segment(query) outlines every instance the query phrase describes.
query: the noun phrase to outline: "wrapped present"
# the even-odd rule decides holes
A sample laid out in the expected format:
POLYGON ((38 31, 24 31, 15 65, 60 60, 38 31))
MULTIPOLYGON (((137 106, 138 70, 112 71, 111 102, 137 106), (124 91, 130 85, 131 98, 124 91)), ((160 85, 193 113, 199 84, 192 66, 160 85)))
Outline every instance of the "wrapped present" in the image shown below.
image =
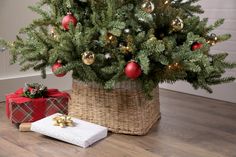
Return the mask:
POLYGON ((69 116, 64 116, 61 114, 55 114, 40 120, 31 124, 31 130, 38 133, 57 139, 66 142, 85 148, 88 147, 94 143, 106 137, 107 135, 108 129, 105 127, 101 126, 88 122, 75 118, 67 117, 69 116))
POLYGON ((69 94, 65 92, 60 92, 59 90, 55 89, 47 89, 46 96, 38 98, 34 98, 24 97, 25 93, 23 88, 22 88, 13 93, 6 96, 6 112, 7 116, 12 122, 13 123, 18 123, 33 122, 39 120, 43 118, 51 115, 57 113, 67 114, 68 112, 68 108, 69 94))

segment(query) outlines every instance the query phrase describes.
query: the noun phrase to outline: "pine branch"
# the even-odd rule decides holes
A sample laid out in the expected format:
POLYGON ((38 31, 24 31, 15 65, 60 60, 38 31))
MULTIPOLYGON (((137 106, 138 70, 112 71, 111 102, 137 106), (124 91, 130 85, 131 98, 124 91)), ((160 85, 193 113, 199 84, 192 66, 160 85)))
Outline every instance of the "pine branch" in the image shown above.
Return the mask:
MULTIPOLYGON (((232 69, 236 67, 236 63, 231 63, 226 60, 228 53, 221 53, 213 55, 209 53, 211 45, 207 42, 211 37, 210 33, 223 24, 223 19, 218 20, 212 25, 208 26, 208 18, 201 19, 198 14, 203 13, 202 7, 197 4, 198 0, 170 0, 170 3, 165 4, 166 0, 159 0, 154 3, 155 9, 150 13, 141 8, 143 1, 137 0, 104 0, 100 1, 94 0, 83 2, 79 0, 41 0, 35 5, 28 8, 40 15, 38 19, 33 20, 31 24, 22 29, 14 42, 7 42, 0 39, 0 45, 8 48, 12 56, 11 62, 20 64, 22 70, 33 69, 37 71, 41 71, 43 77, 46 78, 46 68, 50 67, 60 59, 64 65, 55 72, 57 74, 73 71, 73 78, 86 82, 95 82, 102 85, 107 89, 112 89, 117 83, 128 79, 125 75, 124 69, 130 60, 135 60, 141 66, 142 74, 136 81, 142 84, 143 90, 149 98, 152 90, 160 83, 164 82, 173 83, 179 80, 188 81, 195 89, 202 88, 212 93, 211 85, 225 83, 233 81, 235 77, 223 77, 227 69, 232 69), (71 22, 68 30, 63 29, 61 22, 69 10, 78 21, 76 28, 71 22), (96 57, 96 61, 91 65, 84 64, 82 57, 85 51, 92 51, 96 57), (180 22, 183 27, 180 31, 173 30, 173 20, 181 18, 180 22), (109 33, 114 36, 114 42, 110 42, 108 38, 109 33), (130 49, 125 54, 121 47, 127 46, 130 49), (195 43, 201 44, 199 48, 195 49, 192 48, 195 43), (55 34, 50 33, 52 27, 55 34)), ((217 40, 216 43, 228 40, 232 36, 229 34, 216 35, 217 40)))

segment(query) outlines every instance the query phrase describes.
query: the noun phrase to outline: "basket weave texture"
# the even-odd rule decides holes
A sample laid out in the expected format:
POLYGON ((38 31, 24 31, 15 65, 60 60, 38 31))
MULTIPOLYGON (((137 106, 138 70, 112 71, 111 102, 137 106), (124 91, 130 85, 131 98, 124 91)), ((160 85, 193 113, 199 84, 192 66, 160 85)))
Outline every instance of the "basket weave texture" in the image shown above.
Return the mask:
POLYGON ((110 91, 104 89, 100 86, 94 83, 87 84, 73 79, 73 90, 71 96, 71 100, 69 104, 69 115, 94 123, 107 127, 111 131, 115 133, 119 133, 135 135, 143 135, 147 133, 160 117, 159 89, 159 87, 153 90, 152 94, 154 95, 153 100, 148 100, 144 95, 141 90, 140 85, 134 81, 120 82, 122 83, 117 84, 115 89, 110 91))

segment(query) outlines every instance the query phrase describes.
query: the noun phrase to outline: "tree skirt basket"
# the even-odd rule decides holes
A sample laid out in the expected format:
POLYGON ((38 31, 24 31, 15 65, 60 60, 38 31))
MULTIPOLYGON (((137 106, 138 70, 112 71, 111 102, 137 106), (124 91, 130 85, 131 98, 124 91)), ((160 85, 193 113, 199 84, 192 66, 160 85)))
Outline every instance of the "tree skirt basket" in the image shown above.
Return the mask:
POLYGON ((115 133, 121 133, 135 135, 143 135, 147 133, 160 117, 159 89, 159 87, 155 88, 152 93, 154 99, 149 100, 143 95, 140 85, 135 81, 127 81, 117 84, 114 90, 105 90, 100 86, 94 83, 87 84, 81 81, 73 80, 73 90, 71 96, 71 100, 69 106, 69 115, 94 123, 107 127, 111 131, 115 133))

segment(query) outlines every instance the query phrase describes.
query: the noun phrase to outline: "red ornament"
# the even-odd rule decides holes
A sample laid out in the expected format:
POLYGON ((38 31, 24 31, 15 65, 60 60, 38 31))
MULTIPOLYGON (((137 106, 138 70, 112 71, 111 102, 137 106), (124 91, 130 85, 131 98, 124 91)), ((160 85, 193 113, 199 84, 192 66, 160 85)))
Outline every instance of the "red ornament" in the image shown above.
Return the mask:
POLYGON ((191 50, 194 51, 202 48, 203 46, 203 44, 198 42, 196 42, 191 46, 191 50))
POLYGON ((60 68, 64 66, 61 64, 61 61, 59 61, 52 66, 52 72, 56 75, 54 76, 61 77, 62 77, 66 75, 68 73, 55 74, 55 72, 60 68))
POLYGON ((62 25, 65 30, 69 30, 69 26, 71 22, 74 26, 76 26, 78 21, 77 20, 75 16, 70 12, 68 13, 67 14, 63 19, 62 21, 62 25))
POLYGON ((126 66, 125 69, 125 73, 128 78, 133 79, 137 79, 142 73, 142 71, 140 65, 134 61, 130 61, 126 66))

